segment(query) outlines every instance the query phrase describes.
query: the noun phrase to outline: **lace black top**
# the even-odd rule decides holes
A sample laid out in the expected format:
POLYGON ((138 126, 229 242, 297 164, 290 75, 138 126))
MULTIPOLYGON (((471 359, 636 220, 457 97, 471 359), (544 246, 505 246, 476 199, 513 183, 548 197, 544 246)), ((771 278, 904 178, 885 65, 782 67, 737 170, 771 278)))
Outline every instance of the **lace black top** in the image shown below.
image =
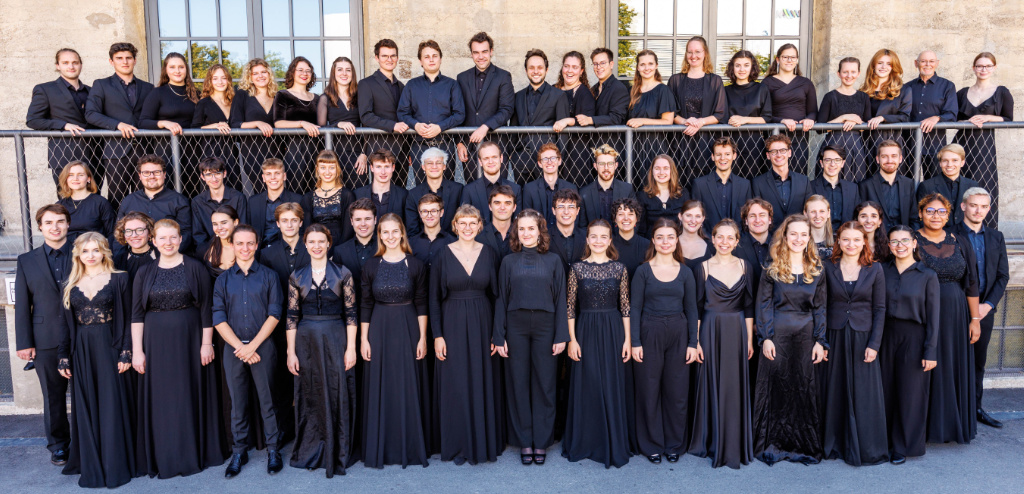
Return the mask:
POLYGON ((298 329, 298 324, 303 316, 335 316, 344 317, 346 326, 357 326, 356 300, 351 272, 343 267, 339 270, 341 277, 326 272, 320 283, 312 282, 312 270, 308 267, 298 276, 294 276, 289 282, 287 327, 289 331, 298 329), (340 295, 334 291, 334 284, 340 285, 342 293, 340 295), (308 283, 308 286, 300 287, 298 283, 308 283))
POLYGON ((311 217, 313 223, 320 223, 327 227, 331 233, 333 242, 338 243, 347 239, 343 238, 348 206, 354 201, 353 194, 345 188, 339 188, 328 197, 320 197, 314 190, 308 194, 312 205, 311 212, 307 212, 307 218, 311 217))
POLYGON ((184 263, 171 268, 162 268, 158 266, 154 282, 150 290, 149 304, 148 311, 157 312, 181 310, 195 306, 195 301, 188 283, 184 263))
POLYGON ((131 289, 126 273, 117 272, 111 274, 110 280, 91 299, 87 298, 78 286, 71 289, 69 300, 71 306, 65 309, 63 315, 69 323, 69 331, 58 346, 58 369, 70 369, 69 359, 73 356, 78 342, 78 335, 87 328, 91 331, 103 331, 111 333, 110 343, 113 349, 119 352, 119 363, 130 363, 132 358, 132 341, 130 331, 131 289))
POLYGON ((428 296, 427 285, 428 273, 423 263, 410 254, 399 262, 389 262, 380 257, 374 257, 367 261, 361 274, 362 279, 360 322, 371 322, 373 310, 376 304, 393 305, 412 304, 418 316, 426 316, 428 312, 428 296))
POLYGON ((98 291, 92 299, 87 298, 77 285, 71 290, 70 297, 70 302, 74 311, 76 323, 80 326, 102 325, 111 324, 113 319, 114 305, 114 297, 109 283, 98 291))
POLYGON ((569 270, 567 300, 569 319, 575 319, 577 311, 608 311, 617 310, 625 317, 630 317, 629 278, 626 267, 620 262, 612 261, 599 264, 587 261, 582 261, 573 264, 569 270))
POLYGON ((979 293, 975 258, 973 248, 968 245, 964 245, 966 238, 962 241, 951 233, 947 233, 942 241, 937 243, 932 242, 918 233, 916 235, 923 264, 935 271, 941 284, 953 283, 961 285, 967 297, 978 297, 979 293))
POLYGON ((680 108, 680 116, 687 118, 700 118, 703 98, 702 90, 703 84, 703 78, 699 79, 695 79, 685 76, 683 85, 685 101, 681 101, 680 104, 684 108, 680 108))

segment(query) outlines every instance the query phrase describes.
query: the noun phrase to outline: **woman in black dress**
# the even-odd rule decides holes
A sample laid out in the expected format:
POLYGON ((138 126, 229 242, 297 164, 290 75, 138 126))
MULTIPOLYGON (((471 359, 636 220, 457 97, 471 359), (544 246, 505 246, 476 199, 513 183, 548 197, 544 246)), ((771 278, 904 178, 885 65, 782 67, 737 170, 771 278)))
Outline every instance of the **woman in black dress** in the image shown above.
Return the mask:
POLYGON ((867 235, 866 247, 872 252, 873 259, 878 260, 885 260, 889 258, 889 243, 885 232, 882 225, 882 207, 877 203, 873 201, 864 201, 856 206, 853 216, 853 220, 858 222, 864 229, 867 235))
POLYGON ((203 84, 203 89, 191 123, 191 128, 217 129, 223 135, 215 137, 194 137, 185 142, 186 150, 199 154, 200 158, 218 157, 224 160, 226 173, 225 181, 229 187, 239 189, 240 180, 236 165, 233 142, 227 136, 231 131, 230 118, 235 100, 235 91, 231 84, 231 74, 225 65, 215 64, 208 68, 203 84))
POLYGON ((824 262, 828 292, 827 337, 830 347, 828 360, 824 363, 823 402, 823 456, 828 459, 841 459, 853 466, 880 464, 889 460, 888 439, 884 426, 886 415, 881 369, 877 357, 882 340, 886 314, 886 296, 885 277, 881 265, 874 261, 871 251, 866 247, 867 234, 858 223, 851 221, 841 225, 838 235, 838 247, 829 260, 824 262))
POLYGON ((688 453, 701 457, 710 457, 714 468, 725 466, 737 469, 753 460, 753 437, 748 362, 754 353, 753 340, 754 297, 751 266, 732 254, 740 239, 740 229, 732 219, 725 218, 711 231, 717 254, 698 265, 695 271, 697 304, 700 309, 700 324, 699 339, 703 362, 698 368, 693 431, 688 453))
POLYGON ((425 427, 429 423, 427 403, 423 398, 429 388, 422 360, 426 355, 427 299, 428 274, 424 265, 412 255, 401 218, 392 212, 381 217, 377 227, 378 246, 377 255, 367 261, 361 274, 362 296, 360 315, 361 331, 361 354, 365 361, 363 393, 365 416, 362 442, 365 466, 379 469, 388 464, 400 464, 404 467, 410 464, 429 465, 425 427))
MULTIPOLYGON (((199 97, 199 92, 193 83, 188 65, 184 55, 172 52, 164 58, 159 81, 156 86, 145 99, 139 118, 138 128, 151 130, 166 129, 173 135, 181 135, 183 130, 190 127, 199 97)), ((181 168, 183 189, 181 193, 190 198, 198 194, 202 189, 196 165, 200 156, 190 153, 182 153, 181 168)), ((163 158, 168 164, 172 163, 172 153, 169 137, 153 138, 153 152, 163 158)))
MULTIPOLYGON (((758 81, 760 74, 760 66, 754 54, 746 50, 741 50, 734 54, 726 68, 726 75, 732 83, 724 88, 727 105, 725 116, 727 124, 737 128, 750 124, 763 124, 771 122, 772 116, 771 96, 768 87, 758 81)), ((765 167, 763 152, 766 133, 758 131, 750 132, 734 132, 731 137, 736 145, 737 155, 733 165, 733 172, 742 177, 750 179, 762 173, 765 167)))
MULTIPOLYGON (((596 99, 588 82, 585 58, 579 51, 570 51, 563 56, 561 69, 556 83, 554 87, 563 91, 569 103, 569 114, 573 119, 570 125, 583 126, 582 122, 589 119, 578 117, 593 117, 596 113, 596 99)), ((577 133, 566 136, 563 146, 565 157, 562 167, 566 169, 565 175, 567 179, 579 188, 594 180, 592 163, 593 155, 589 150, 599 145, 595 140, 596 134, 577 133)), ((560 131, 558 124, 556 122, 555 131, 560 131)))
POLYGON ((851 56, 840 60, 838 74, 841 83, 838 88, 828 92, 823 98, 817 116, 817 122, 824 123, 843 124, 843 131, 827 131, 821 149, 828 146, 836 146, 845 149, 847 156, 841 178, 857 183, 868 177, 868 164, 870 160, 860 131, 852 130, 854 126, 868 122, 872 116, 872 105, 868 94, 857 89, 854 85, 860 77, 860 60, 851 56))
POLYGON ((516 217, 510 230, 510 254, 503 259, 499 273, 492 342, 501 356, 508 359, 506 367, 509 434, 509 441, 521 448, 521 464, 546 463, 546 450, 554 442, 557 355, 564 351, 569 340, 567 310, 566 279, 561 258, 548 250, 550 241, 544 216, 535 210, 526 209, 516 217))
POLYGON ((66 208, 71 216, 68 233, 68 241, 73 242, 80 235, 86 232, 93 231, 101 233, 107 239, 113 232, 116 213, 108 200, 100 195, 92 173, 88 165, 82 161, 71 161, 61 172, 58 179, 58 194, 60 198, 58 203, 66 208))
POLYGON ((901 130, 877 130, 878 125, 885 123, 898 123, 910 121, 913 104, 911 90, 903 91, 903 69, 896 53, 887 49, 881 49, 872 57, 865 80, 859 91, 868 94, 870 101, 872 118, 866 122, 870 128, 868 152, 870 156, 876 156, 879 143, 891 139, 903 146, 904 142, 901 130))
POLYGON ((209 246, 203 254, 202 259, 206 264, 214 281, 222 273, 235 264, 235 254, 231 238, 235 228, 239 223, 239 218, 234 208, 227 204, 223 204, 215 209, 211 216, 212 227, 215 238, 211 240, 209 246))
POLYGON ((646 262, 635 271, 631 284, 631 353, 634 361, 635 401, 639 452, 656 464, 661 463, 663 453, 669 462, 677 462, 680 454, 685 453, 690 443, 689 395, 691 364, 699 361, 698 314, 693 274, 686 266, 678 240, 679 228, 674 220, 662 218, 655 223, 646 262))
POLYGON ((150 245, 154 223, 149 216, 141 212, 130 212, 117 221, 114 231, 114 238, 122 247, 114 255, 114 265, 116 269, 127 272, 129 276, 129 289, 133 287, 134 280, 141 267, 151 263, 157 259, 157 250, 150 245))
POLYGON ((899 225, 890 230, 888 240, 894 258, 883 265, 886 287, 886 318, 879 355, 884 395, 890 462, 897 465, 905 463, 906 458, 925 455, 930 373, 937 364, 941 304, 939 282, 936 273, 921 262, 913 230, 909 226, 899 225))
POLYGON ((764 271, 758 288, 756 314, 758 335, 762 342, 762 353, 757 374, 754 427, 755 432, 754 455, 769 466, 781 460, 816 465, 822 458, 820 423, 819 393, 814 365, 824 361, 828 347, 826 336, 826 283, 821 262, 811 242, 809 221, 803 215, 793 215, 786 218, 775 233, 770 250, 772 264, 764 271))
POLYGON ((338 155, 342 166, 345 186, 352 189, 368 184, 367 165, 367 156, 363 149, 363 138, 354 135, 356 128, 360 126, 359 111, 357 107, 357 92, 358 86, 353 62, 348 57, 338 57, 332 64, 328 81, 324 89, 324 93, 319 99, 317 111, 317 122, 320 127, 336 127, 344 130, 347 135, 334 134, 333 149, 338 155))
POLYGON ((504 414, 504 408, 498 408, 504 387, 495 388, 495 371, 492 359, 493 345, 489 342, 493 323, 493 300, 497 292, 497 272, 499 261, 494 250, 475 240, 484 220, 473 205, 462 205, 454 215, 452 225, 458 239, 442 249, 431 265, 429 309, 434 351, 437 361, 435 368, 436 391, 439 410, 441 459, 460 465, 467 461, 471 464, 495 461, 505 447, 503 435, 499 428, 505 424, 499 417, 504 414))
POLYGON ((918 204, 923 226, 916 234, 918 250, 924 264, 936 272, 939 280, 940 307, 937 366, 931 377, 929 396, 927 442, 941 443, 955 441, 960 444, 969 443, 977 434, 974 353, 972 345, 980 336, 979 295, 976 255, 968 239, 946 231, 944 227, 952 210, 950 202, 938 193, 926 195, 918 204))
POLYGON ((79 487, 114 487, 128 483, 136 474, 133 406, 131 402, 133 395, 126 371, 131 370, 132 342, 129 326, 131 313, 131 291, 126 273, 115 270, 107 240, 98 232, 87 232, 76 240, 73 253, 73 266, 63 291, 64 314, 70 330, 58 349, 60 374, 71 381, 72 404, 69 458, 62 472, 69 475, 80 474, 79 487))
POLYGON ((674 117, 674 124, 685 126, 683 132, 677 135, 679 140, 676 152, 677 161, 684 171, 682 181, 685 187, 695 178, 705 175, 713 169, 711 165, 712 147, 715 136, 712 132, 698 132, 702 126, 717 124, 725 121, 727 103, 722 79, 715 72, 706 40, 700 36, 694 36, 686 43, 684 63, 681 72, 670 77, 668 85, 676 100, 677 111, 674 117))
POLYGON ((953 140, 964 147, 967 155, 964 175, 979 182, 980 186, 989 191, 993 198, 986 225, 994 228, 998 223, 998 178, 997 151, 995 145, 995 137, 992 130, 981 130, 983 125, 988 122, 1013 121, 1014 100, 1009 90, 1004 86, 997 86, 994 79, 997 61, 993 53, 983 52, 975 57, 973 68, 976 78, 975 84, 967 88, 963 88, 956 93, 959 107, 958 120, 973 123, 978 129, 958 130, 953 140))
POLYGON ((790 162, 790 171, 807 174, 809 157, 808 140, 808 133, 812 128, 817 117, 818 110, 816 93, 813 83, 807 78, 802 76, 799 66, 799 55, 796 46, 788 42, 779 48, 775 57, 763 82, 769 88, 772 102, 772 123, 783 123, 789 132, 783 132, 792 139, 792 158, 790 162))
POLYGON ((290 136, 284 139, 286 143, 283 158, 292 189, 300 194, 311 190, 312 174, 309 166, 318 151, 323 147, 320 139, 316 139, 320 134, 317 122, 318 95, 310 92, 316 81, 316 76, 310 62, 305 57, 299 56, 292 60, 287 70, 284 83, 285 89, 277 92, 274 98, 272 117, 275 128, 282 129, 302 128, 309 136, 290 136))
POLYGON ((311 470, 323 467, 328 478, 341 474, 354 462, 352 451, 353 421, 356 403, 354 378, 350 373, 356 362, 357 311, 352 276, 349 270, 328 260, 331 244, 330 232, 323 225, 313 224, 305 231, 304 242, 311 259, 310 265, 298 268, 290 275, 288 289, 287 343, 287 367, 294 376, 297 428, 290 466, 311 470))
POLYGON ((679 181, 678 170, 673 159, 669 155, 661 154, 654 157, 653 162, 647 172, 645 187, 637 194, 637 199, 644 208, 642 216, 644 225, 641 231, 645 237, 650 238, 653 232, 653 227, 658 219, 665 218, 675 221, 678 217, 683 204, 689 200, 689 194, 679 181))
POLYGON ((568 357, 574 361, 570 363, 569 399, 566 428, 563 438, 562 455, 573 462, 586 458, 603 463, 607 469, 612 465, 620 467, 628 463, 630 454, 625 365, 631 357, 629 278, 625 265, 616 261, 617 253, 612 243, 613 228, 606 220, 599 219, 592 222, 587 230, 587 241, 583 261, 574 263, 570 268, 567 293, 570 340, 567 347, 568 357))
POLYGON ((694 273, 701 263, 715 255, 715 246, 707 234, 704 227, 706 216, 706 210, 704 204, 698 200, 692 199, 683 203, 677 216, 678 223, 681 227, 679 241, 687 267, 694 273))
POLYGON ((314 189, 303 195, 301 205, 305 213, 304 224, 307 226, 313 223, 318 223, 327 227, 331 234, 331 238, 339 244, 345 242, 354 235, 350 226, 348 207, 355 199, 354 193, 343 185, 342 172, 337 154, 330 150, 325 150, 320 152, 316 158, 316 185, 314 189))
POLYGON ((803 209, 803 213, 809 220, 811 227, 811 240, 814 244, 820 259, 831 259, 835 246, 835 238, 832 228, 832 221, 831 207, 827 199, 823 195, 814 194, 805 201, 803 209))
POLYGON ((181 242, 180 228, 174 220, 162 219, 154 225, 154 243, 160 254, 160 259, 141 268, 134 282, 132 318, 133 367, 141 376, 138 419, 145 465, 138 465, 144 473, 162 478, 191 475, 211 466, 221 465, 228 456, 227 437, 222 425, 216 372, 210 364, 214 358, 212 316, 212 283, 203 262, 182 255, 178 250, 181 242))
MULTIPOLYGON (((635 129, 645 126, 665 126, 672 125, 677 106, 675 98, 669 88, 663 82, 658 68, 658 57, 652 50, 643 50, 636 55, 637 64, 630 94, 626 125, 635 129)), ((666 132, 635 132, 633 163, 626 163, 627 170, 632 169, 632 183, 638 187, 647 175, 649 168, 657 156, 665 154, 668 150, 667 141, 668 137, 666 132)))
POLYGON ((260 179, 262 165, 266 159, 280 156, 277 141, 272 138, 274 131, 274 121, 272 117, 274 102, 278 88, 269 64, 265 60, 257 58, 248 62, 245 66, 231 105, 230 124, 232 128, 257 129, 262 133, 262 137, 244 136, 237 139, 239 146, 238 158, 242 179, 241 190, 247 195, 251 195, 262 190, 263 185, 260 179))

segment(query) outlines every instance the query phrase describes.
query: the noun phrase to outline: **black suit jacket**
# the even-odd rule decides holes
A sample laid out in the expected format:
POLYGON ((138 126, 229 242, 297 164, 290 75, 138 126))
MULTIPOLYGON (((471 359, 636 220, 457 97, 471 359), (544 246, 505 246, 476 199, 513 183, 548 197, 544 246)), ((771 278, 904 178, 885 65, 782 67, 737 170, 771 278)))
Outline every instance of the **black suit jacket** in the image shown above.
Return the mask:
MULTIPOLYGON (((545 189, 548 185, 542 177, 527 184, 523 189, 522 210, 529 209, 533 209, 545 216, 550 231, 554 224, 554 214, 546 204, 545 189)), ((566 180, 559 178, 556 183, 555 190, 570 189, 578 192, 576 186, 566 180)))
POLYGON ((802 214, 805 201, 812 195, 810 181, 805 175, 791 171, 790 170, 788 180, 792 180, 790 198, 787 208, 783 208, 775 183, 773 171, 769 170, 753 179, 752 186, 753 197, 759 197, 769 202, 773 208, 772 231, 780 225, 785 218, 793 214, 802 214))
POLYGON ((960 206, 962 200, 962 195, 970 188, 979 186, 977 181, 962 176, 958 179, 960 183, 958 192, 961 197, 954 198, 946 179, 942 174, 928 179, 920 183, 917 189, 916 200, 919 201, 929 194, 934 193, 939 193, 952 203, 952 210, 947 221, 947 226, 957 225, 963 221, 963 212, 960 206))
POLYGON ((605 86, 599 95, 597 92, 599 84, 593 85, 592 92, 598 95, 596 99, 596 114, 592 116, 594 126, 597 127, 624 124, 628 113, 629 98, 629 91, 625 84, 613 76, 608 78, 605 82, 605 86))
MULTIPOLYGON (((488 182, 486 178, 482 177, 467 184, 462 190, 461 203, 473 205, 480 211, 485 223, 490 223, 491 217, 487 193, 487 188, 488 182)), ((507 185, 514 191, 517 208, 517 212, 522 210, 522 190, 519 185, 505 178, 500 178, 498 182, 502 185, 507 185)))
MULTIPOLYGON (((266 229, 266 212, 268 201, 268 194, 266 190, 263 191, 248 198, 248 222, 257 231, 257 238, 262 242, 263 237, 266 229)), ((293 202, 302 204, 302 196, 299 194, 286 189, 281 194, 280 199, 284 202, 293 202)))
POLYGON ((287 294, 289 277, 293 271, 310 264, 311 260, 303 242, 300 240, 296 245, 295 250, 297 254, 293 269, 289 269, 288 256, 289 246, 282 240, 278 240, 259 250, 259 263, 274 271, 278 277, 280 281, 283 293, 287 294))
MULTIPOLYGON (((993 314, 1004 294, 1009 280, 1009 272, 1007 252, 1004 236, 1000 231, 990 227, 984 227, 983 233, 985 240, 985 253, 984 266, 986 278, 986 284, 980 288, 980 303, 990 303, 993 307, 993 314)), ((970 245, 970 239, 968 235, 968 227, 961 221, 953 227, 953 233, 970 245)))
POLYGON ((487 74, 481 91, 476 91, 476 66, 457 74, 457 81, 462 92, 466 113, 466 117, 463 125, 470 127, 478 127, 485 124, 491 130, 507 125, 513 114, 515 95, 511 74, 507 71, 491 64, 485 72, 487 74))
MULTIPOLYGON (((462 204, 463 185, 446 179, 442 181, 440 197, 444 205, 444 213, 440 225, 443 232, 451 233, 451 223, 458 208, 462 204)), ((404 208, 404 219, 408 236, 411 237, 423 231, 418 209, 418 201, 429 192, 432 193, 427 182, 423 182, 418 185, 408 192, 404 208)))
MULTIPOLYGON (((578 218, 577 225, 582 228, 586 228, 590 222, 601 217, 599 213, 602 209, 600 204, 599 189, 600 185, 596 180, 580 189, 579 193, 582 199, 582 206, 578 218)), ((620 180, 615 179, 612 183, 612 196, 614 201, 626 198, 631 198, 635 199, 635 192, 633 188, 630 184, 620 180)), ((614 224, 614 218, 602 218, 613 224, 614 224)))
MULTIPOLYGON (((527 95, 531 89, 531 85, 522 89, 515 94, 514 103, 515 112, 512 117, 511 126, 530 126, 551 127, 559 120, 569 117, 569 102, 563 91, 555 88, 545 82, 538 90, 541 94, 535 111, 531 116, 528 112, 527 95)), ((530 135, 519 135, 519 151, 525 154, 525 158, 519 157, 519 161, 535 158, 536 150, 546 142, 558 142, 560 148, 564 149, 564 135, 553 137, 547 134, 534 134, 530 135)))
MULTIPOLYGON (((843 222, 855 220, 853 217, 855 208, 861 201, 860 193, 857 184, 843 179, 839 179, 839 186, 843 202, 841 216, 843 222)), ((827 188, 831 188, 831 184, 828 183, 822 175, 818 175, 811 183, 813 194, 824 195, 827 188)), ((830 210, 834 208, 830 203, 830 210)))
POLYGON ((862 268, 851 292, 847 291, 839 263, 829 260, 823 261, 828 291, 827 318, 827 329, 843 329, 848 322, 853 331, 870 331, 867 347, 877 351, 880 345, 885 323, 886 305, 886 289, 885 276, 880 263, 876 262, 862 268))
MULTIPOLYGON (((32 348, 39 350, 54 349, 61 345, 69 330, 64 317, 62 288, 51 274, 44 247, 41 246, 19 256, 16 265, 15 294, 15 316, 16 350, 32 348)), ((71 251, 69 248, 63 257, 64 264, 61 271, 67 276, 72 268, 71 251)))
MULTIPOLYGON (((34 130, 58 130, 63 131, 66 124, 75 124, 87 129, 93 127, 86 121, 84 111, 79 108, 62 78, 58 77, 56 80, 36 85, 33 89, 31 99, 26 118, 27 127, 34 130)), ((91 163, 92 157, 88 149, 89 140, 73 138, 50 138, 48 142, 48 163, 51 169, 60 170, 70 161, 77 159, 85 160, 95 167, 98 163, 91 163)), ((89 87, 80 81, 81 85, 88 91, 89 87)))
MULTIPOLYGON (((899 188, 900 224, 916 228, 920 226, 920 222, 913 179, 897 174, 895 183, 899 184, 899 188)), ((860 182, 859 187, 860 196, 862 201, 873 201, 885 206, 881 200, 882 194, 882 178, 880 172, 860 182)), ((882 218, 885 231, 894 226, 886 218, 883 210, 882 218)))
MULTIPOLYGON (((374 128, 388 132, 393 132, 395 124, 399 121, 397 114, 397 109, 399 101, 393 94, 386 78, 378 69, 370 76, 363 79, 358 83, 357 96, 360 121, 363 126, 374 128)), ((397 81, 397 76, 393 75, 399 88, 399 98, 404 87, 404 83, 397 81)))
POLYGON ((729 176, 732 183, 732 200, 728 211, 723 211, 717 196, 716 182, 721 182, 717 173, 713 172, 693 180, 691 198, 702 202, 707 213, 704 225, 705 232, 710 233, 714 226, 724 218, 731 218, 739 225, 743 224, 741 213, 742 208, 746 201, 752 197, 752 190, 750 181, 733 173, 729 176))
MULTIPOLYGON (((119 76, 115 74, 109 77, 95 80, 87 101, 85 115, 86 121, 97 128, 109 130, 116 130, 119 123, 123 122, 137 127, 145 99, 153 89, 153 85, 136 77, 137 91, 137 98, 134 106, 129 104, 127 95, 119 76)), ((108 138, 105 143, 102 156, 104 160, 132 156, 136 153, 133 140, 121 138, 108 138)))
MULTIPOLYGON (((394 213, 402 217, 405 211, 405 206, 408 196, 408 191, 402 186, 392 183, 389 193, 388 202, 385 210, 378 209, 377 214, 377 218, 381 218, 388 213, 394 213)), ((355 189, 354 193, 356 199, 367 198, 373 200, 372 184, 369 184, 355 189)))

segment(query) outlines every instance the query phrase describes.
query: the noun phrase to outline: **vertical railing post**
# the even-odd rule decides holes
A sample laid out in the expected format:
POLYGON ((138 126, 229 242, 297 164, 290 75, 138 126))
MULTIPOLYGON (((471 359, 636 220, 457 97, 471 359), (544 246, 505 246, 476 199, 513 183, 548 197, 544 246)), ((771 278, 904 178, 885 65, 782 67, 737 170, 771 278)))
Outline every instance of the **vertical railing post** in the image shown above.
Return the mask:
POLYGON ((323 132, 325 145, 325 150, 333 150, 333 133, 329 132, 323 132))
POLYGON ((634 171, 633 160, 634 153, 633 144, 633 128, 627 128, 625 132, 625 145, 626 167, 626 182, 632 184, 633 182, 633 169, 634 171))
POLYGON ((17 172, 19 187, 19 195, 21 211, 23 248, 25 252, 31 251, 33 247, 32 236, 32 217, 29 200, 29 195, 27 179, 27 167, 23 137, 20 133, 14 137, 17 166, 17 172))
POLYGON ((172 165, 173 181, 175 190, 180 193, 183 190, 181 178, 182 174, 181 165, 181 153, 179 137, 180 136, 172 134, 170 140, 172 155, 172 165))
MULTIPOLYGON (((922 153, 923 147, 923 132, 920 126, 917 126, 914 130, 915 141, 914 152, 914 157, 913 174, 915 182, 915 186, 923 181, 922 153)), ((933 129, 937 132, 945 132, 945 130, 933 129)))

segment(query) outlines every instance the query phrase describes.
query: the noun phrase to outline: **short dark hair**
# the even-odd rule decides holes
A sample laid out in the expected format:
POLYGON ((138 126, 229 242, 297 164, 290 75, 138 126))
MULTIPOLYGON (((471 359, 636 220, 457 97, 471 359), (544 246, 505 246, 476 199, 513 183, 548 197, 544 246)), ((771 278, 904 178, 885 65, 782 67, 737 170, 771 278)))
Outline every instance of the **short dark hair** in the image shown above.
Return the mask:
POLYGON ((715 140, 712 147, 712 151, 714 152, 714 148, 721 147, 728 147, 732 148, 733 153, 737 153, 737 147, 735 143, 731 138, 727 136, 723 136, 715 140))
POLYGON ((351 221, 355 211, 360 210, 369 211, 373 213, 375 218, 377 215, 377 209, 372 199, 366 197, 357 199, 350 204, 348 208, 348 214, 351 221))
POLYGON ((600 54, 605 54, 609 58, 609 62, 614 60, 614 53, 609 49, 605 47, 600 47, 595 49, 591 52, 590 57, 592 60, 596 56, 600 54))
POLYGON ((430 39, 419 43, 417 54, 417 59, 420 59, 422 56, 422 50, 429 48, 436 50, 441 58, 443 58, 443 53, 438 43, 434 40, 430 39))
POLYGON ((781 142, 785 144, 787 148, 792 148, 792 141, 789 137, 784 134, 777 134, 768 137, 764 142, 765 144, 765 151, 767 152, 772 144, 779 142, 781 142))
POLYGON ((494 40, 485 32, 481 31, 471 37, 467 45, 472 52, 472 43, 488 43, 488 49, 494 49, 494 40))
POLYGON ((375 57, 379 56, 380 48, 391 48, 395 50, 397 55, 398 49, 398 45, 391 39, 385 38, 378 41, 374 46, 374 55, 375 57))
POLYGON ((165 160, 161 157, 157 155, 153 154, 146 154, 139 157, 136 163, 136 168, 137 172, 141 170, 141 166, 145 164, 155 164, 160 165, 162 169, 166 169, 167 164, 165 160))
POLYGON ((441 197, 433 193, 428 192, 419 199, 417 203, 417 209, 421 206, 425 204, 439 204, 440 209, 444 209, 444 203, 441 197))
POLYGON ((524 61, 524 68, 526 68, 528 63, 529 59, 535 56, 542 58, 544 62, 545 68, 549 68, 549 63, 548 58, 544 51, 535 48, 528 51, 526 54, 524 61))
POLYGON ((81 57, 79 53, 75 49, 69 48, 62 48, 56 52, 55 57, 55 63, 59 63, 60 58, 61 54, 66 53, 73 53, 78 59, 81 63, 81 57))
POLYGON ((555 191, 552 198, 552 206, 556 205, 561 202, 571 202, 574 204, 578 205, 582 202, 580 196, 575 190, 566 188, 555 191))
POLYGON ((207 171, 224 172, 226 169, 226 163, 222 158, 215 156, 208 156, 201 160, 198 166, 200 174, 207 171))
POLYGON ((259 236, 256 231, 253 227, 247 224, 238 224, 234 229, 229 240, 233 243, 237 234, 242 233, 249 233, 253 234, 258 243, 259 240, 259 236))
POLYGON ((626 197, 613 202, 611 209, 611 213, 613 217, 617 214, 619 210, 623 210, 632 211, 637 217, 638 223, 642 218, 644 210, 643 206, 635 198, 626 197))
POLYGON ((488 197, 488 204, 492 201, 495 196, 500 195, 504 195, 510 197, 515 201, 516 195, 513 189, 509 185, 504 184, 493 187, 488 197))
POLYGON ((370 154, 367 161, 371 164, 375 162, 385 162, 395 164, 396 160, 395 156, 390 150, 382 148, 377 150, 370 154))
POLYGON ((112 60, 115 54, 117 53, 126 51, 132 54, 133 58, 137 56, 138 50, 132 43, 126 42, 118 42, 111 45, 109 49, 109 58, 112 60))
POLYGON ((828 151, 832 151, 838 154, 841 159, 845 161, 847 157, 847 152, 844 147, 836 145, 828 145, 823 147, 821 153, 823 158, 824 152, 828 151))
POLYGON ((328 241, 329 245, 333 245, 334 240, 329 229, 321 223, 314 223, 307 227, 302 237, 304 243, 309 235, 312 233, 320 233, 325 235, 328 241))
POLYGON ((46 205, 38 209, 35 216, 36 223, 38 228, 41 228, 41 223, 43 215, 47 213, 52 213, 65 216, 64 217, 69 224, 71 220, 69 211, 62 205, 55 203, 46 205))

